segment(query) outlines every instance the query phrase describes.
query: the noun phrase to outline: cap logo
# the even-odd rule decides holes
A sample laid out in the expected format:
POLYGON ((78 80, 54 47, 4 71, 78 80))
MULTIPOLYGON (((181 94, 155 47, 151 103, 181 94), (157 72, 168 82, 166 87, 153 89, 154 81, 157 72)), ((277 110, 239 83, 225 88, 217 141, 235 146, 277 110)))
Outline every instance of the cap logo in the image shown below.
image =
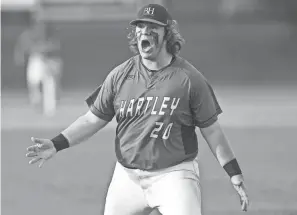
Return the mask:
POLYGON ((144 15, 149 15, 153 16, 154 14, 154 12, 155 8, 149 7, 148 7, 144 9, 144 15))

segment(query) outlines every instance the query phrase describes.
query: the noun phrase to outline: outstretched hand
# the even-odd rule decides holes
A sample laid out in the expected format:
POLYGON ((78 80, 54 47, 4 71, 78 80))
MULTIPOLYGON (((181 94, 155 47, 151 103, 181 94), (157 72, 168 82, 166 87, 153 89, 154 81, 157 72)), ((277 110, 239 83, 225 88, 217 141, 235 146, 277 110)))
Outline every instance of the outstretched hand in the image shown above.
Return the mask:
POLYGON ((236 175, 231 178, 231 183, 232 183, 234 188, 237 192, 239 196, 240 200, 241 207, 242 211, 247 211, 248 205, 249 205, 249 201, 246 188, 244 184, 243 176, 241 175, 236 175))
POLYGON ((31 141, 35 144, 27 148, 28 154, 27 152, 26 157, 32 158, 29 162, 29 164, 33 164, 39 162, 39 167, 42 167, 45 162, 46 161, 54 156, 57 152, 52 141, 48 139, 43 139, 31 137, 31 141))

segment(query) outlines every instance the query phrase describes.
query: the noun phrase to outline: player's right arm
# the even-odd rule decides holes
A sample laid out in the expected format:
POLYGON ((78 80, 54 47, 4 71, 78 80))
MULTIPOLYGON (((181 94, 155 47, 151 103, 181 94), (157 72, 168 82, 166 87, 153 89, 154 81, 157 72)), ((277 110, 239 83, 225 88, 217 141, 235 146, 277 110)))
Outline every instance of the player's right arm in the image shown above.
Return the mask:
POLYGON ((41 167, 45 161, 49 159, 54 156, 57 152, 68 148, 76 145, 83 142, 92 136, 101 129, 105 127, 107 123, 111 121, 115 114, 113 105, 114 95, 114 76, 117 70, 113 70, 107 77, 103 84, 96 89, 86 100, 86 102, 90 109, 87 113, 81 116, 69 126, 58 135, 52 139, 46 139, 32 138, 33 145, 27 148, 28 154, 27 152, 26 156, 32 158, 29 162, 29 164, 33 164, 39 162, 39 167, 41 167))
POLYGON ((103 128, 108 124, 108 121, 106 121, 96 116, 93 112, 89 111, 86 114, 80 117, 67 128, 63 131, 61 132, 69 142, 70 147, 78 144, 85 141, 96 133, 103 128))
POLYGON ((27 152, 26 156, 32 159, 28 163, 33 164, 39 162, 39 167, 42 167, 43 163, 47 160, 51 158, 59 151, 76 145, 85 141, 107 125, 108 121, 103 120, 95 115, 90 111, 81 116, 68 127, 59 134, 59 135, 52 139, 43 139, 31 137, 31 141, 35 144, 27 148, 28 154, 27 152))

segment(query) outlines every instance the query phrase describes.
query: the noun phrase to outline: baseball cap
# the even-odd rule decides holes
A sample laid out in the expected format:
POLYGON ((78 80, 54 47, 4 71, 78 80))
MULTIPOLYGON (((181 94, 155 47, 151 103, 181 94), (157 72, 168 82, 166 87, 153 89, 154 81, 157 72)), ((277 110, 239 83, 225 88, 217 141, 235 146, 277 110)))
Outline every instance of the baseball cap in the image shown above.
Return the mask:
POLYGON ((143 21, 150 22, 163 26, 167 26, 170 20, 172 20, 172 18, 171 16, 166 9, 166 8, 161 5, 157 4, 148 4, 140 9, 138 12, 137 17, 136 19, 131 21, 130 24, 131 25, 135 25, 139 22, 143 21))

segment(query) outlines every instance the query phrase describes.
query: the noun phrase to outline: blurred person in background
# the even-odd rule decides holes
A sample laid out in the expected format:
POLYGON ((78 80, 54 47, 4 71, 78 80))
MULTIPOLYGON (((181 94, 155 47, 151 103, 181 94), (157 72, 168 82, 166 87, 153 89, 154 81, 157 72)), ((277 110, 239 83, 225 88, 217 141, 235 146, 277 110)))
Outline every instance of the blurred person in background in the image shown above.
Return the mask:
POLYGON ((17 65, 24 66, 25 71, 30 104, 35 108, 40 109, 40 106, 45 116, 52 116, 56 113, 57 98, 60 88, 60 83, 62 72, 62 62, 59 54, 60 46, 59 42, 55 39, 52 38, 53 28, 50 23, 46 23, 39 20, 34 22, 20 35, 15 48, 15 62, 17 65))

